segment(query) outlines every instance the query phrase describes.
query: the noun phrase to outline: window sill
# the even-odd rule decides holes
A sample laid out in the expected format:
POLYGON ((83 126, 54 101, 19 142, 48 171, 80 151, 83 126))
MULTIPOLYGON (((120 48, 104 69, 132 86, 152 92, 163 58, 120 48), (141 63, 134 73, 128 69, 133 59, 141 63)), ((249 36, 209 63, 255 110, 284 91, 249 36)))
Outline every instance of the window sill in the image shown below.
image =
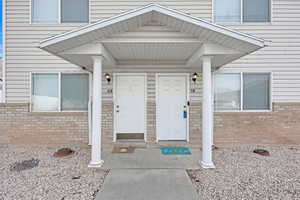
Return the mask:
POLYGON ((43 25, 53 26, 66 25, 66 24, 71 25, 85 25, 90 23, 88 22, 30 22, 30 25, 34 26, 43 25))
POLYGON ((240 26, 245 25, 245 26, 250 25, 263 26, 268 25, 272 25, 272 22, 213 22, 219 25, 226 26, 227 24, 227 26, 231 25, 235 26, 236 25, 240 26))
POLYGON ((269 113, 267 112, 272 112, 272 110, 217 110, 219 111, 214 111, 214 113, 260 113, 264 112, 269 113))
POLYGON ((76 116, 80 115, 85 116, 83 115, 87 115, 88 111, 31 111, 30 113, 31 115, 48 116, 72 116, 76 115, 76 116))

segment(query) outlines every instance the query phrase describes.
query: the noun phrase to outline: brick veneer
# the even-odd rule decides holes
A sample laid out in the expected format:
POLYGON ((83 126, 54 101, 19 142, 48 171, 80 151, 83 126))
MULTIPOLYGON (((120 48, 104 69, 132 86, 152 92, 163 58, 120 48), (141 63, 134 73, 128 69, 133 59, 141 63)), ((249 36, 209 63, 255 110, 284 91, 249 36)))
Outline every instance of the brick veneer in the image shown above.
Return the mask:
POLYGON ((86 144, 88 140, 88 129, 87 112, 57 112, 37 113, 29 112, 29 104, 17 104, 11 103, 3 104, 0 104, 0 143, 41 145, 46 144, 66 144, 64 143, 73 144, 86 144))
MULTIPOLYGON (((88 142, 88 118, 86 112, 35 113, 29 112, 29 104, 17 104, 10 103, 6 104, 0 104, 0 143, 7 144, 51 145, 64 144, 69 144, 86 145, 88 142)), ((274 103, 272 112, 217 112, 214 117, 215 131, 215 144, 221 146, 249 144, 300 144, 300 103, 274 103)), ((201 147, 201 104, 196 102, 191 102, 190 111, 190 147, 201 147)), ((113 104, 110 100, 103 102, 103 120, 102 124, 103 138, 102 140, 104 148, 112 146, 113 136, 113 104)), ((147 104, 147 137, 149 144, 155 144, 156 140, 155 125, 156 119, 155 102, 150 100, 147 104)))

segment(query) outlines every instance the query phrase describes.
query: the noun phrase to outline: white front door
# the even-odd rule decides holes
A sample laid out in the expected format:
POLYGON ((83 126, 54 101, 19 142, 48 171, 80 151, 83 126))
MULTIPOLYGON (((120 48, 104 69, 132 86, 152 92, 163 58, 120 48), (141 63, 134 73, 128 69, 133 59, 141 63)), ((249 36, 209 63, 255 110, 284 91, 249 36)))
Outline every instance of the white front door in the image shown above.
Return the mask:
POLYGON ((143 75, 129 75, 123 74, 121 75, 116 75, 115 96, 114 110, 115 114, 115 133, 119 134, 126 133, 145 133, 145 91, 146 77, 143 75))
POLYGON ((187 138, 188 111, 187 104, 187 75, 162 75, 158 75, 157 86, 158 87, 157 92, 157 134, 158 140, 186 140, 187 138))

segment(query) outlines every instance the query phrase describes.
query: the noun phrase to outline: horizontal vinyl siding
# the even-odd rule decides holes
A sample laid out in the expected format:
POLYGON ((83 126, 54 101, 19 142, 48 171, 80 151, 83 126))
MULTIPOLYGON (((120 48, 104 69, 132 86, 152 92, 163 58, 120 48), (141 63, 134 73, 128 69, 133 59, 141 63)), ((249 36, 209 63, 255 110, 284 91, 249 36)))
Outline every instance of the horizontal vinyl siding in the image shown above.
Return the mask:
MULTIPOLYGON (((268 24, 262 23, 252 23, 225 25, 228 27, 272 41, 271 45, 257 52, 247 56, 229 65, 225 66, 223 70, 236 72, 245 71, 252 71, 273 72, 273 99, 276 101, 284 101, 289 102, 296 101, 300 101, 300 0, 273 0, 272 23, 268 24)), ((51 71, 78 70, 77 67, 67 62, 48 53, 36 48, 40 40, 50 37, 78 27, 84 24, 30 24, 30 0, 7 0, 6 11, 6 51, 7 55, 6 59, 7 97, 7 102, 29 102, 30 89, 29 73, 32 71, 51 71)), ((149 1, 125 0, 112 1, 106 0, 91 0, 90 17, 92 22, 98 20, 113 16, 120 13, 154 2, 204 19, 211 20, 212 6, 211 0, 179 0, 149 1)), ((151 69, 148 65, 140 65, 135 69, 131 66, 127 65, 123 65, 112 71, 119 72, 147 72, 151 75, 148 79, 151 88, 155 87, 154 72, 177 72, 175 65, 167 65, 157 66, 151 69)), ((191 94, 192 98, 197 100, 201 98, 201 81, 199 80, 196 85, 197 89, 195 94, 191 94)), ((104 82, 104 99, 112 99, 112 95, 106 92, 112 86, 104 82)), ((153 89, 148 88, 150 92, 149 97, 153 98, 153 89)), ((181 69, 182 72, 187 72, 187 69, 181 69)), ((192 89, 193 83, 190 84, 192 89)))
POLYGON ((273 0, 272 22, 268 24, 258 23, 248 23, 237 25, 225 25, 228 27, 243 32, 271 41, 270 46, 236 61, 226 66, 222 71, 228 71, 238 72, 242 71, 249 72, 272 72, 273 78, 273 86, 272 91, 273 97, 273 101, 280 102, 300 102, 300 0, 273 0))
POLYGON ((154 0, 148 0, 150 1, 142 0, 144 1, 136 0, 90 0, 92 14, 91 21, 95 21, 97 20, 106 18, 135 8, 144 6, 151 3, 157 3, 161 5, 193 15, 200 18, 210 20, 211 18, 211 13, 212 7, 211 0, 154 0))
POLYGON ((63 71, 78 70, 78 67, 67 62, 42 50, 38 49, 37 47, 40 41, 44 39, 78 27, 83 24, 34 24, 30 24, 30 0, 7 0, 6 7, 6 82, 7 88, 6 90, 7 102, 28 102, 30 93, 30 72, 63 71))
MULTIPOLYGON (((6 58, 7 98, 7 102, 28 102, 30 97, 30 80, 29 75, 31 71, 63 71, 78 70, 78 67, 67 62, 59 58, 37 48, 39 42, 44 39, 73 29, 83 25, 79 24, 65 23, 61 24, 30 24, 30 0, 6 0, 6 37, 6 58)), ((158 1, 132 1, 124 0, 118 1, 90 0, 90 15, 91 21, 100 20, 135 8, 140 7, 153 2, 189 13, 202 18, 210 19, 211 13, 211 4, 209 0, 192 0, 186 1, 182 0, 158 1)), ((108 85, 104 81, 104 99, 111 99, 111 94, 107 93, 108 85)), ((132 71, 132 67, 126 68, 118 71, 132 71)), ((166 69, 158 68, 164 71, 169 71, 169 65, 166 69)), ((139 67, 138 71, 143 71, 145 67, 139 67)), ((173 65, 171 71, 175 71, 173 65)))

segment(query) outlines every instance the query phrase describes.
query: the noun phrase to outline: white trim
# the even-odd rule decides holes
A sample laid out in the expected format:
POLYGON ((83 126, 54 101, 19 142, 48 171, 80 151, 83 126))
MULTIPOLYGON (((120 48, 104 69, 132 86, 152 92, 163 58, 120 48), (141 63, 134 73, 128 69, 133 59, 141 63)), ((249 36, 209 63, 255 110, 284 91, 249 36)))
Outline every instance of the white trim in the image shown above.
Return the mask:
POLYGON ((61 3, 62 3, 61 0, 58 0, 58 24, 62 23, 61 18, 62 20, 62 16, 61 3))
POLYGON ((265 47, 264 40, 263 40, 253 36, 232 30, 228 28, 212 23, 208 21, 197 18, 186 14, 182 12, 178 11, 155 4, 149 4, 149 5, 136 9, 129 11, 107 19, 101 20, 92 24, 89 24, 81 28, 77 29, 55 36, 51 37, 40 42, 40 48, 44 48, 50 45, 75 37, 82 35, 95 30, 100 29, 113 24, 130 19, 137 16, 154 11, 164 14, 189 23, 223 34, 261 47, 265 47))
MULTIPOLYGON (((70 112, 85 113, 89 111, 87 110, 62 110, 61 107, 61 75, 64 74, 85 74, 89 75, 89 82, 90 84, 90 74, 89 72, 79 71, 70 71, 62 72, 60 71, 56 72, 50 71, 52 72, 46 71, 31 71, 30 73, 29 71, 30 87, 30 93, 29 102, 30 106, 29 107, 29 111, 35 113, 72 113, 70 112), (32 75, 35 74, 54 74, 58 75, 58 110, 52 111, 36 111, 32 110, 32 89, 32 75)), ((90 95, 91 85, 89 84, 89 97, 90 99, 90 95)))
POLYGON ((117 135, 116 131, 117 129, 116 112, 115 113, 116 107, 116 100, 117 92, 116 88, 117 84, 117 77, 120 76, 140 76, 144 78, 144 141, 147 142, 147 98, 148 100, 147 93, 147 73, 113 73, 113 142, 116 142, 117 140, 116 135, 117 135))
POLYGON ((243 23, 243 0, 240 0, 240 23, 243 23))
POLYGON ((244 99, 243 94, 244 94, 243 87, 243 74, 244 73, 240 72, 240 111, 244 111, 243 106, 244 99))
POLYGON ((91 9, 92 11, 91 6, 91 0, 88 0, 88 23, 91 24, 91 16, 92 18, 91 13, 91 9))
POLYGON ((3 0, 2 3, 2 35, 3 33, 2 38, 2 98, 1 98, 3 103, 6 103, 6 0, 3 0))
POLYGON ((62 105, 61 107, 62 102, 61 99, 62 94, 61 81, 61 76, 62 78, 61 73, 60 71, 58 74, 58 97, 59 101, 58 110, 61 111, 62 111, 61 109, 62 105))
MULTIPOLYGON (((238 110, 215 110, 214 108, 214 112, 219 113, 228 113, 232 112, 236 113, 241 112, 272 112, 273 110, 273 72, 267 71, 263 72, 265 71, 255 72, 256 71, 247 72, 233 72, 227 71, 229 72, 217 72, 213 75, 222 74, 239 74, 240 78, 240 109, 238 110), (269 74, 269 109, 253 110, 248 110, 243 108, 243 100, 244 102, 243 95, 244 91, 243 90, 243 75, 245 74, 269 74)), ((213 83, 215 81, 214 77, 213 79, 213 83)))
POLYGON ((190 140, 189 126, 190 124, 190 106, 187 105, 188 102, 190 102, 190 74, 188 73, 156 73, 155 78, 155 99, 156 109, 155 107, 156 115, 155 131, 156 133, 156 140, 157 144, 159 142, 158 129, 158 122, 157 117, 158 109, 159 85, 159 77, 162 76, 182 76, 186 78, 186 104, 187 108, 186 131, 186 142, 189 142, 190 140))
POLYGON ((93 89, 92 91, 93 85, 93 74, 90 72, 88 72, 89 76, 89 94, 88 111, 88 116, 89 136, 88 145, 92 145, 92 97, 93 89))

